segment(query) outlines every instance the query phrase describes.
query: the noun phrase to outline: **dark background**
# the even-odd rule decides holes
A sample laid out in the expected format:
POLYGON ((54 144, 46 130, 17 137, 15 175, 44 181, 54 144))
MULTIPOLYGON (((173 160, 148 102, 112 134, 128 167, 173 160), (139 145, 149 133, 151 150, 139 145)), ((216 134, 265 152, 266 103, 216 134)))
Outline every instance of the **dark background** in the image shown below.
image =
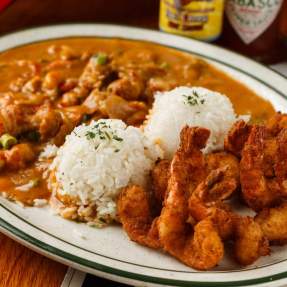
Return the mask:
MULTIPOLYGON (((127 25, 158 29, 159 4, 160 0, 13 0, 10 5, 0 12, 0 35, 21 29, 36 26, 60 23, 81 22, 97 22, 123 24, 127 25)), ((287 60, 287 0, 284 0, 284 6, 281 10, 280 16, 272 24, 258 39, 249 45, 244 44, 228 23, 227 19, 224 19, 224 27, 222 36, 214 43, 216 44, 237 51, 264 63, 269 64, 287 60)), ((5 2, 10 0, 1 0, 5 2)))
POLYGON ((153 28, 158 28, 158 22, 159 0, 14 0, 9 6, 0 13, 0 34, 1 34, 28 27, 58 23, 73 22, 102 22, 117 23, 136 26, 143 26, 153 28))

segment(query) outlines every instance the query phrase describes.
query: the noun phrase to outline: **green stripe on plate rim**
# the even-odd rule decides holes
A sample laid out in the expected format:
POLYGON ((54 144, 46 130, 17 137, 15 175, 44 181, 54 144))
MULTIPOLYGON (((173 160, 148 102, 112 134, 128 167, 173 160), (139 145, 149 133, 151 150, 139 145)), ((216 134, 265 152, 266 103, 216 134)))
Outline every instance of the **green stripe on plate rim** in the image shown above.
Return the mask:
MULTIPOLYGON (((161 284, 165 285, 182 286, 214 287, 224 286, 229 287, 235 287, 265 283, 283 279, 287 277, 287 271, 264 277, 255 279, 237 281, 219 282, 207 282, 185 281, 161 278, 143 275, 129 272, 117 269, 94 262, 74 255, 61 250, 45 243, 27 234, 21 230, 13 226, 1 218, 0 219, 0 227, 8 231, 9 234, 25 241, 40 249, 64 259, 65 261, 74 262, 83 266, 107 273, 122 277, 144 282, 161 284)), ((253 75, 221 60, 195 52, 165 44, 155 44, 160 45, 192 54, 217 62, 240 72, 256 80, 271 89, 284 98, 287 99, 286 95, 279 91, 274 87, 253 75)), ((43 41, 33 41, 25 45, 28 45, 37 42, 49 41, 57 38, 51 38, 43 41)), ((285 79, 287 78, 268 67, 264 67, 275 73, 285 79)), ((141 39, 132 39, 121 37, 119 38, 133 41, 144 41, 141 39)), ((86 36, 84 37, 105 38, 110 38, 112 37, 100 36, 86 36)), ((23 45, 17 45, 10 49, 12 49, 23 45)), ((71 37, 59 37, 62 38, 74 38, 70 36, 71 37)), ((31 29, 23 29, 27 31, 31 29)), ((9 209, 9 213, 13 213, 9 209)), ((27 224, 31 225, 30 223, 26 222, 27 224)), ((141 30, 147 30, 146 28, 141 30)), ((21 217, 20 220, 24 220, 21 217)))
POLYGON ((256 270, 264 268, 278 264, 287 261, 287 259, 285 259, 272 263, 271 263, 264 265, 258 267, 256 266, 252 268, 247 268, 239 270, 217 271, 186 271, 170 269, 166 269, 145 265, 139 264, 122 260, 104 255, 84 248, 62 239, 50 233, 43 229, 38 227, 20 216, 9 209, 2 204, 0 202, 0 207, 1 207, 14 216, 23 222, 37 230, 66 244, 74 247, 86 252, 108 259, 122 263, 140 267, 143 268, 148 268, 150 269, 164 271, 178 273, 182 273, 189 274, 202 272, 200 273, 211 273, 216 274, 231 273, 237 273, 235 272, 242 273, 248 271, 256 270))
POLYGON ((121 260, 98 253, 95 252, 84 248, 62 239, 40 228, 13 212, 11 210, 0 203, 0 207, 1 207, 14 216, 23 222, 37 230, 66 244, 72 246, 81 250, 98 256, 101 257, 122 263, 140 267, 163 271, 178 273, 184 273, 189 274, 202 272, 200 273, 211 273, 216 274, 231 273, 237 273, 235 272, 241 273, 247 271, 257 270, 278 264, 287 261, 287 259, 285 259, 272 263, 257 267, 257 266, 252 268, 239 270, 217 271, 212 272, 210 271, 184 271, 169 269, 158 268, 146 265, 138 264, 131 262, 121 260))
POLYGON ((22 239, 27 242, 49 253, 55 254, 55 255, 65 259, 67 261, 74 262, 83 266, 107 273, 139 281, 145 281, 143 282, 162 284, 167 285, 171 285, 181 287, 193 286, 204 287, 217 287, 221 286, 232 287, 237 287, 250 285, 254 285, 262 283, 270 282, 286 278, 287 272, 284 272, 269 276, 256 279, 245 280, 229 282, 207 282, 185 281, 161 278, 143 275, 138 274, 120 270, 91 261, 66 252, 54 247, 39 240, 33 237, 13 226, 1 218, 0 219, 0 226, 17 237, 22 239))

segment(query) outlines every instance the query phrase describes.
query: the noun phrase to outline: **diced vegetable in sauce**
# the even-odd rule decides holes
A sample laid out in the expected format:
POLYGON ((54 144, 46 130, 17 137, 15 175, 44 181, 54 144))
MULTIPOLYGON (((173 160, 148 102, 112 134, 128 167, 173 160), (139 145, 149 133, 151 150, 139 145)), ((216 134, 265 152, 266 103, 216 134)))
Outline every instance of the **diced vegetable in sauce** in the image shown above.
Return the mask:
MULTIPOLYGON (((275 112, 270 103, 260 98, 247 88, 216 69, 204 61, 189 54, 146 42, 119 40, 83 38, 75 38, 48 41, 19 47, 0 54, 0 162, 0 190, 5 190, 10 197, 30 204, 35 199, 47 198, 49 194, 45 180, 40 179, 45 168, 40 166, 38 156, 48 142, 59 146, 64 143, 66 135, 72 132, 75 126, 92 119, 109 118, 120 118, 128 124, 138 126, 142 124, 153 103, 154 93, 183 85, 205 87, 227 95, 234 105, 237 114, 251 113, 254 121, 267 119, 275 112), (24 187, 31 188, 28 192, 22 192, 16 188, 24 187)), ((101 137, 121 142, 121 138, 116 135, 105 134, 101 137)), ((185 99, 190 104, 204 104, 195 98, 185 99)), ((92 139, 97 133, 86 136, 92 139)))
POLYGON ((0 143, 3 149, 10 149, 13 145, 17 144, 17 139, 9 134, 3 134, 0 138, 0 143))

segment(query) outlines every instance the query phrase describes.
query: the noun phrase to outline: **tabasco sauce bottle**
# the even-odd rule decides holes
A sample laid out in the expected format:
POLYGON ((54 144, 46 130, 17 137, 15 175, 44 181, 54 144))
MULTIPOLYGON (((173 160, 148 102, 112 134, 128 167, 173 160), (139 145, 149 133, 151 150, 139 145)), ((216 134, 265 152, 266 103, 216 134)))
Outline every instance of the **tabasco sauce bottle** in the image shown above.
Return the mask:
POLYGON ((283 9, 287 9, 286 0, 226 0, 225 11, 225 20, 222 39, 221 42, 227 47, 251 57, 259 61, 270 64, 283 60, 287 55, 287 50, 283 43, 282 26, 285 20, 284 18, 283 9))

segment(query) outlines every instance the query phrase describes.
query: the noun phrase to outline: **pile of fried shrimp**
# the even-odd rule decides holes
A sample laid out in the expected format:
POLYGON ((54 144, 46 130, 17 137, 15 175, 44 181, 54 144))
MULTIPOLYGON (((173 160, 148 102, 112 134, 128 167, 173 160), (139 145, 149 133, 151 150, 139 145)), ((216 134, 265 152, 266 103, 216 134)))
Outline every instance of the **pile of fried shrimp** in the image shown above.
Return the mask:
POLYGON ((224 150, 204 155, 201 151, 205 146, 210 134, 210 130, 199 127, 185 127, 181 130, 179 147, 171 161, 165 160, 158 161, 151 173, 152 187, 144 189, 138 186, 129 186, 121 192, 117 204, 119 219, 124 229, 131 240, 145 246, 167 252, 188 266, 200 270, 210 270, 219 264, 224 255, 226 242, 231 243, 233 252, 232 256, 239 264, 244 266, 254 263, 259 257, 269 255, 271 245, 284 245, 287 241, 287 114, 278 113, 263 125, 248 124, 243 121, 236 122, 231 129, 225 139, 224 150), (255 217, 238 215, 230 205, 230 198, 235 198, 255 212, 255 217))

